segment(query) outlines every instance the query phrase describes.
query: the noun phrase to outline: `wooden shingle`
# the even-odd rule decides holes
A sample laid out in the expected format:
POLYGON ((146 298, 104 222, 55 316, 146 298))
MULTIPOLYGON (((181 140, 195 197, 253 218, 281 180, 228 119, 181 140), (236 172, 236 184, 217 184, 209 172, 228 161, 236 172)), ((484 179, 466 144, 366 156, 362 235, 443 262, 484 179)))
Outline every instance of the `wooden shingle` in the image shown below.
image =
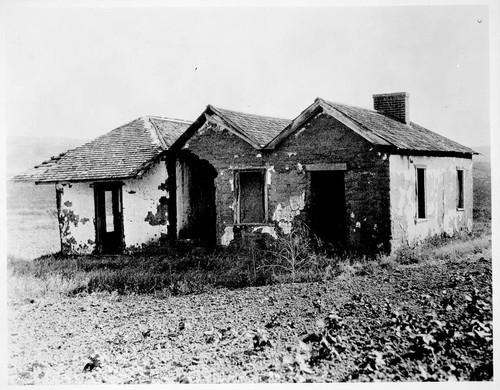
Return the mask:
POLYGON ((135 177, 150 164, 159 154, 168 149, 177 138, 189 127, 190 123, 185 121, 166 118, 145 116, 132 121, 99 137, 94 140, 74 149, 68 151, 56 160, 43 163, 36 168, 26 173, 14 177, 15 181, 57 182, 66 181, 109 180, 123 179, 135 177))

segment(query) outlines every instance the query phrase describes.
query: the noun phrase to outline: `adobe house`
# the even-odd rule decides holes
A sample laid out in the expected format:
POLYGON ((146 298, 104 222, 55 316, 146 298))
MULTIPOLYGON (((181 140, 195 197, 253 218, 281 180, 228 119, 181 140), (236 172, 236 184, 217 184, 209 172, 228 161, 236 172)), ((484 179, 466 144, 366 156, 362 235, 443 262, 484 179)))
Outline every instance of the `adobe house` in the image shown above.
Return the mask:
POLYGON ((209 106, 171 147, 167 156, 170 187, 177 195, 170 197, 169 220, 176 237, 186 239, 199 239, 224 245, 248 239, 262 233, 276 235, 277 226, 288 234, 295 220, 301 220, 323 241, 340 247, 364 252, 391 251, 405 244, 411 244, 432 235, 472 230, 472 150, 409 121, 409 94, 403 93, 374 95, 374 110, 333 103, 319 98, 293 120, 256 116, 209 106))
POLYGON ((150 116, 136 119, 84 145, 68 151, 36 167, 31 171, 13 178, 17 181, 33 181, 39 184, 51 184, 55 186, 62 252, 82 254, 99 253, 112 254, 141 248, 145 244, 159 240, 167 235, 168 226, 167 213, 168 193, 166 188, 167 170, 162 155, 188 127, 190 123, 185 121, 150 116))
POLYGON ((195 122, 156 117, 139 118, 80 147, 71 150, 14 179, 55 185, 63 253, 117 253, 133 251, 166 237, 225 246, 249 241, 265 233, 275 237, 279 229, 289 234, 295 221, 303 221, 315 236, 337 247, 371 253, 379 251, 389 252, 405 244, 411 244, 432 235, 472 231, 472 150, 409 121, 408 93, 374 95, 374 110, 334 103, 318 98, 293 120, 257 116, 208 106, 195 122))

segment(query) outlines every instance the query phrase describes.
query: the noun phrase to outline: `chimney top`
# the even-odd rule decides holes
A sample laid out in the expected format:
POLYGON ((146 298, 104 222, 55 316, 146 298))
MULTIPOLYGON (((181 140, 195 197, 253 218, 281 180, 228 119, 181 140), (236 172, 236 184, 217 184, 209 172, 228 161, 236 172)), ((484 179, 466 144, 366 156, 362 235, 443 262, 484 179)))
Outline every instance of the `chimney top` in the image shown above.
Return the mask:
POLYGON ((373 94, 374 106, 375 110, 382 114, 398 121, 405 124, 410 124, 409 115, 409 93, 405 92, 399 92, 395 93, 373 94))

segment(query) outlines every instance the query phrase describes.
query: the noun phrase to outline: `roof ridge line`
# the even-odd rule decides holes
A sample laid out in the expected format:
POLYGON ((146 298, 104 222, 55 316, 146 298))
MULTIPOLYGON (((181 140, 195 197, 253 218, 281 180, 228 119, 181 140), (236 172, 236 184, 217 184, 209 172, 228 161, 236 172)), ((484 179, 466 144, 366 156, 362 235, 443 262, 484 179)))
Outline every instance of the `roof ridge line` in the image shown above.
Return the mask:
POLYGON ((190 124, 194 122, 184 119, 167 117, 155 115, 146 115, 143 117, 146 117, 150 119, 155 119, 166 120, 174 122, 175 122, 190 124))
POLYGON ((219 107, 216 107, 212 105, 208 105, 216 109, 222 110, 229 111, 240 114, 249 115, 265 118, 270 119, 274 119, 288 121, 292 122, 292 119, 279 117, 256 114, 240 111, 236 111, 236 110, 219 107))
POLYGON ((359 109, 365 110, 382 115, 384 115, 373 109, 350 104, 346 103, 339 102, 327 100, 322 98, 318 98, 315 100, 321 100, 327 103, 332 104, 346 106, 359 109))
MULTIPOLYGON (((327 100, 321 98, 317 98, 327 103, 332 104, 350 107, 363 110, 368 111, 371 113, 379 115, 387 119, 392 120, 398 122, 398 124, 400 124, 411 127, 410 124, 403 123, 396 120, 387 116, 376 110, 371 108, 367 108, 355 105, 345 103, 341 103, 327 100)), ((410 123, 417 124, 414 122, 410 121, 410 123)))
POLYGON ((160 145, 160 146, 163 150, 167 150, 168 148, 166 145, 165 141, 164 141, 162 136, 161 138, 160 132, 156 125, 151 121, 151 117, 150 119, 149 117, 147 121, 152 128, 153 131, 160 145))

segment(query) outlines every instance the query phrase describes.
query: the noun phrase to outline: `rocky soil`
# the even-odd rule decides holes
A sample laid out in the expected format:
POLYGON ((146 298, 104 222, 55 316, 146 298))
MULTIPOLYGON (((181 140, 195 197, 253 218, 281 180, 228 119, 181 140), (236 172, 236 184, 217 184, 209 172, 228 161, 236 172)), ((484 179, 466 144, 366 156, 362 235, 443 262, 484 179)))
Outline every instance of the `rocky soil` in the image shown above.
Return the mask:
POLYGON ((405 266, 393 265, 361 268, 354 274, 345 274, 330 282, 277 285, 233 290, 217 289, 197 295, 177 296, 123 295, 104 293, 57 298, 9 300, 9 357, 8 368, 10 384, 189 383, 256 382, 295 382, 444 380, 492 380, 491 250, 465 258, 405 266))

